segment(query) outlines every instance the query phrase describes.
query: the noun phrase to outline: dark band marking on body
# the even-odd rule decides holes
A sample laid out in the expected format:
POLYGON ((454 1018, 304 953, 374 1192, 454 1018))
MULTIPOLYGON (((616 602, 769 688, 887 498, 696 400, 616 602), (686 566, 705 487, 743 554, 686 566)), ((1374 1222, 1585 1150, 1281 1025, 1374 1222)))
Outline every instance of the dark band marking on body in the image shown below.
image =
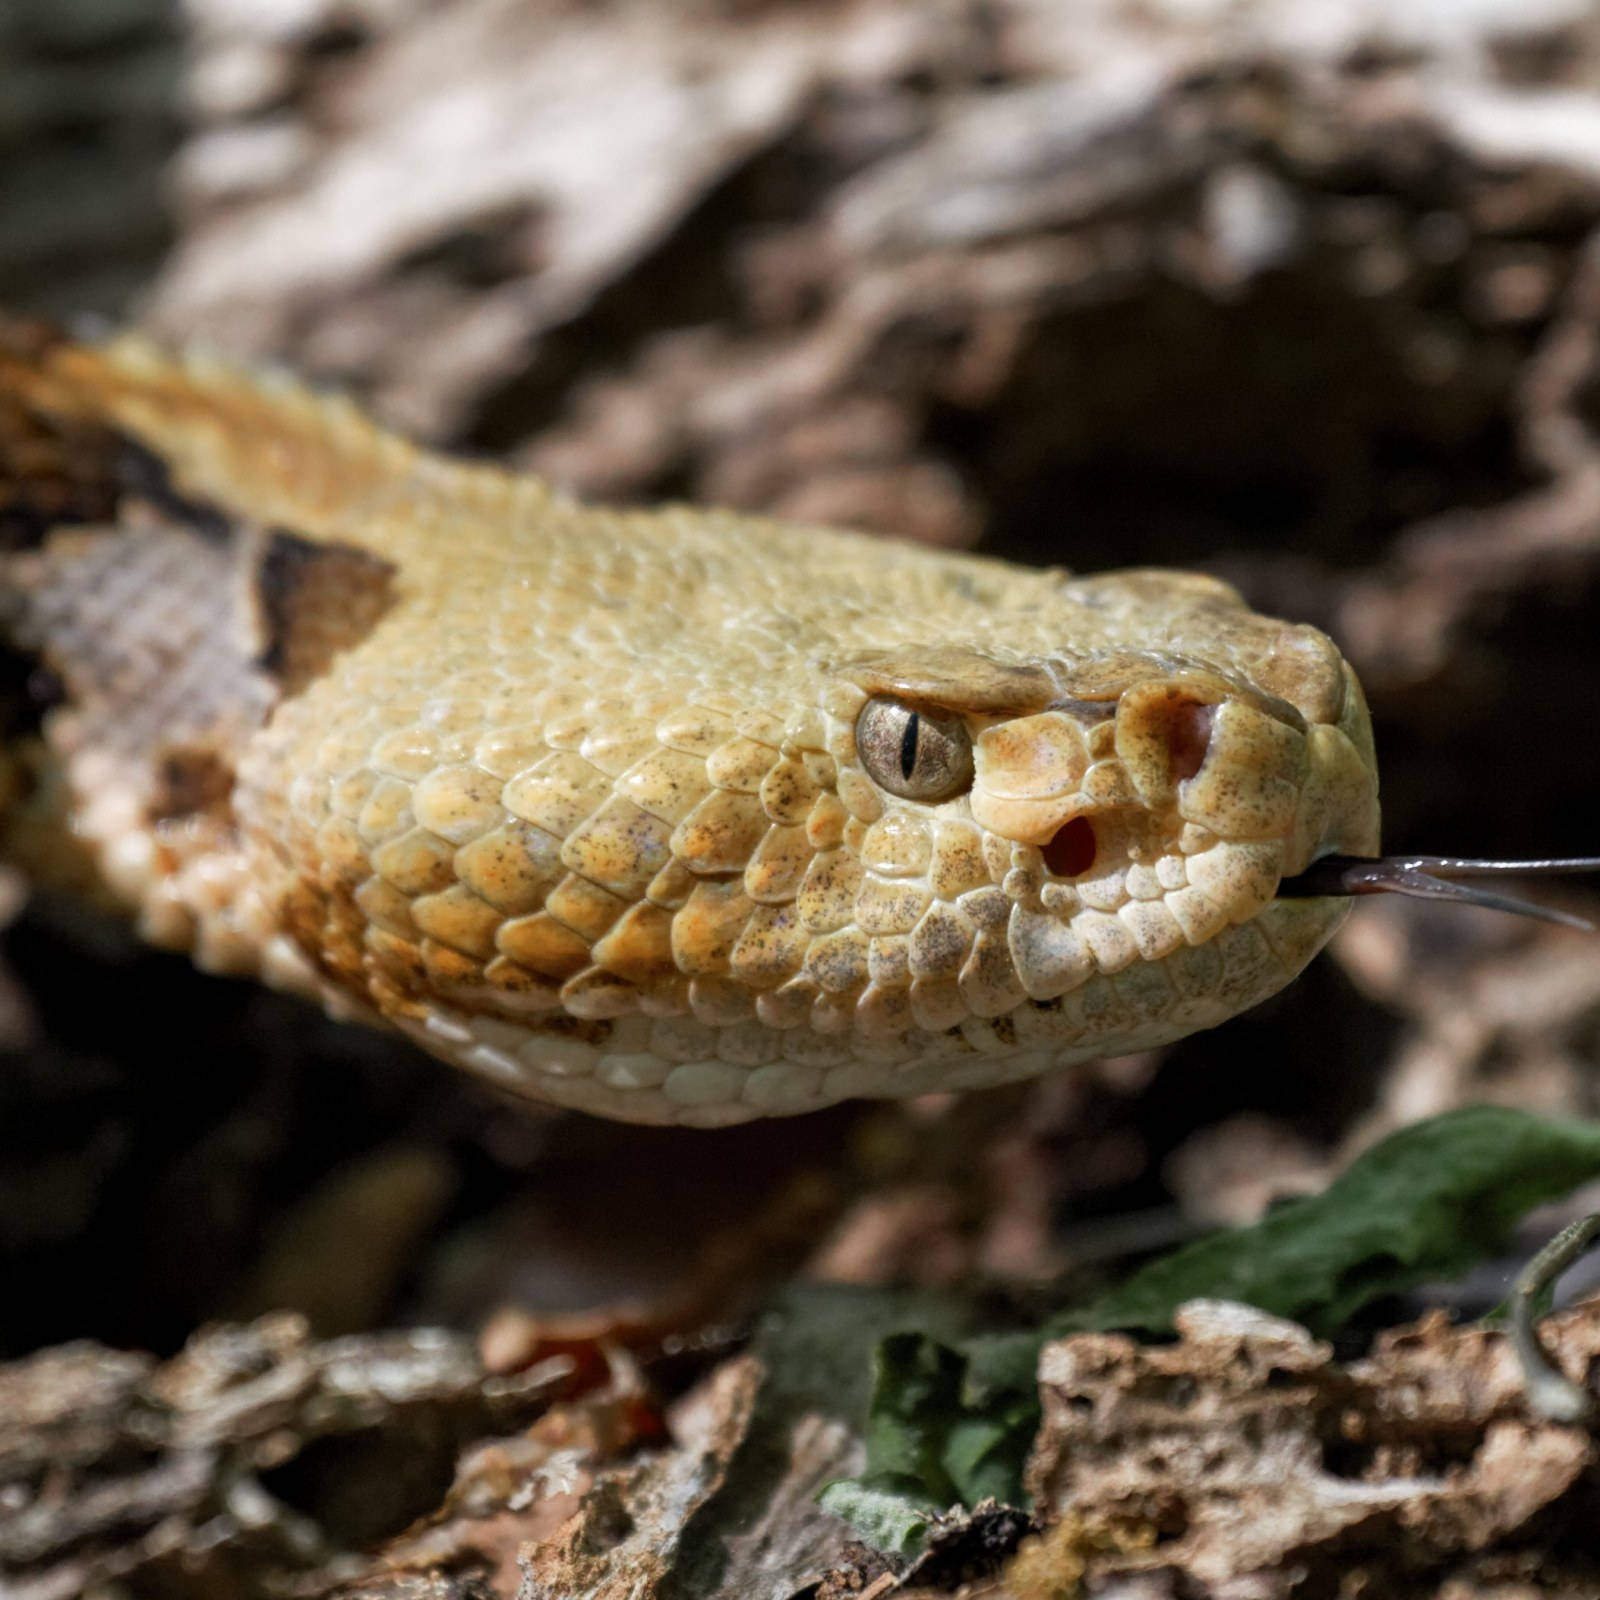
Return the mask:
POLYGON ((258 644, 257 665, 285 696, 296 694, 323 674, 337 654, 361 642, 394 602, 394 565, 360 548, 336 542, 320 543, 282 529, 269 529, 255 542, 251 587, 258 644))
POLYGON ((169 519, 182 524, 195 534, 211 543, 225 545, 231 542, 236 532, 238 521, 216 506, 180 491, 174 483, 170 467, 158 454, 126 437, 117 436, 116 481, 122 492, 145 501, 169 519))

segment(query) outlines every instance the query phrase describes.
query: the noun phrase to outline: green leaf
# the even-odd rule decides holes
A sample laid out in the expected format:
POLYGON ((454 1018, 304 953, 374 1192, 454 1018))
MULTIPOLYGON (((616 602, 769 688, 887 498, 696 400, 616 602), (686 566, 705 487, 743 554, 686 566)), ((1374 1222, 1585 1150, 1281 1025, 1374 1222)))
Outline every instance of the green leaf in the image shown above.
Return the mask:
POLYGON ((1600 1171, 1600 1124, 1550 1121, 1510 1108, 1468 1107, 1401 1130, 1364 1153, 1320 1195, 1283 1204, 1251 1227, 1209 1236, 1157 1260, 1087 1307, 1052 1320, 1051 1334, 1087 1330, 1167 1331, 1176 1307, 1199 1296, 1239 1301, 1302 1322, 1319 1335, 1333 1332, 1370 1300, 1460 1273, 1507 1248, 1519 1218, 1535 1206, 1564 1195, 1600 1171))
POLYGON ((961 1387, 966 1361, 956 1350, 922 1334, 912 1332, 890 1335, 873 1352, 874 1384, 865 1430, 869 1470, 860 1479, 839 1481, 825 1488, 821 1504, 850 1521, 883 1549, 910 1555, 923 1540, 930 1517, 960 1502, 962 1494, 942 1461, 948 1435, 965 1420, 961 1387))
POLYGON ((952 1422, 947 1432, 943 1460, 963 1505, 973 1506, 986 1499, 1015 1504, 1021 1463, 1025 1459, 1038 1426, 1037 1398, 1031 1386, 1006 1395, 990 1395, 972 1386, 970 1359, 963 1414, 952 1422))
POLYGON ((874 1384, 866 1431, 866 1443, 873 1474, 885 1480, 917 1483, 936 1506, 946 1506, 958 1500, 957 1489, 941 1458, 951 1419, 961 1414, 961 1384, 966 1362, 955 1350, 917 1333, 900 1333, 883 1340, 874 1354, 874 1384))
MULTIPOLYGON (((799 1279, 788 1283, 765 1308, 752 1345, 765 1373, 745 1435, 721 1488, 697 1510, 683 1531, 673 1559, 673 1593, 687 1595, 725 1593, 730 1551, 770 1515, 776 1497, 791 1493, 795 1474, 811 1470, 810 1453, 818 1447, 812 1425, 818 1416, 842 1423, 841 1449, 849 1439, 865 1439, 870 1427, 876 1349, 891 1336, 913 1329, 954 1346, 977 1327, 971 1297, 933 1291, 823 1283, 799 1279)), ((837 1507, 883 1550, 913 1549, 923 1539, 930 1509, 944 1510, 955 1496, 935 1507, 914 1508, 903 1484, 894 1493, 840 1490, 837 1507)))
POLYGON ((935 1513, 934 1509, 921 1504, 914 1493, 904 1489, 876 1486, 869 1478, 838 1480, 826 1486, 818 1498, 823 1509, 848 1521, 868 1543, 887 1554, 910 1557, 921 1547, 935 1513))
POLYGON ((1021 1497, 1021 1473, 1037 1424, 1036 1361, 1042 1343, 1073 1332, 1116 1329, 1152 1334, 1169 1332, 1178 1306, 1200 1297, 1241 1301, 1331 1334, 1370 1300, 1455 1275, 1505 1250, 1522 1215, 1600 1174, 1600 1124, 1551 1121, 1509 1108, 1471 1107, 1399 1131, 1362 1155, 1320 1195, 1281 1205, 1255 1225, 1212 1235, 1159 1258, 1089 1304, 1058 1313, 1038 1329, 944 1343, 923 1334, 899 1334, 879 1345, 867 1433, 868 1465, 861 1478, 830 1485, 823 1501, 884 1549, 906 1554, 923 1538, 929 1514, 958 1498, 969 1506, 987 1496, 1017 1504, 1021 1497))

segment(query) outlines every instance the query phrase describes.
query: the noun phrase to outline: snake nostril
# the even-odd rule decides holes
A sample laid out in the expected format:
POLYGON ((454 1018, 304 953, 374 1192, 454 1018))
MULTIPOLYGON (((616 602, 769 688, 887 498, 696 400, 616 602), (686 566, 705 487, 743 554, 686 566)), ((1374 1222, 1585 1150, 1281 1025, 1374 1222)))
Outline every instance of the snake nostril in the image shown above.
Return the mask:
POLYGON ((1064 823, 1041 850, 1047 870, 1059 877, 1077 877, 1093 868, 1097 853, 1097 842, 1093 825, 1087 816, 1079 815, 1064 823))
POLYGON ((1216 708, 1213 704, 1187 702, 1172 713, 1169 724, 1168 737, 1172 774, 1175 781, 1184 781, 1192 778, 1198 773, 1206 758, 1213 730, 1216 708))

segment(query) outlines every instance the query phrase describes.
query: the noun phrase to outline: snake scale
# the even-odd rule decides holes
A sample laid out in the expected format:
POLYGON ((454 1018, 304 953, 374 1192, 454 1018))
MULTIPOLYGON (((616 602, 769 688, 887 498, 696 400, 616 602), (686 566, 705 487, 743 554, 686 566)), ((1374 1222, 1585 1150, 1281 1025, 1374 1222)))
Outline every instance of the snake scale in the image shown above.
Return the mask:
POLYGON ((35 712, 14 724, 0 851, 39 875, 94 880, 158 942, 404 1031, 434 1054, 536 1099, 619 1119, 710 1126, 813 1109, 845 1098, 973 1089, 1168 1041, 1223 1020, 1280 989, 1328 939, 1349 906, 1346 897, 1279 898, 1279 882, 1327 854, 1377 849, 1377 773, 1362 690, 1332 643, 1314 629, 1258 615, 1214 578, 1156 569, 1077 577, 833 530, 686 507, 620 512, 576 505, 537 479, 429 453, 380 430, 347 401, 198 358, 173 360, 130 335, 96 346, 13 325, 0 342, 0 630, 35 712))

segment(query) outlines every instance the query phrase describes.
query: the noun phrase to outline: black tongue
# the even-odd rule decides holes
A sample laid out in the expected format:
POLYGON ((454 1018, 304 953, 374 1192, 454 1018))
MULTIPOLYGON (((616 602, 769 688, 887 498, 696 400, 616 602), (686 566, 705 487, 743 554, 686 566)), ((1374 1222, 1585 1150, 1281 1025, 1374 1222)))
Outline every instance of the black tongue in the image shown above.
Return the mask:
POLYGON ((1358 857, 1331 855, 1314 862, 1306 871, 1279 884, 1278 894, 1283 897, 1345 896, 1394 892, 1415 897, 1455 901, 1526 916, 1584 931, 1597 932, 1595 924, 1579 917, 1452 879, 1507 876, 1548 876, 1600 872, 1600 857, 1532 860, 1481 860, 1426 856, 1358 857))

